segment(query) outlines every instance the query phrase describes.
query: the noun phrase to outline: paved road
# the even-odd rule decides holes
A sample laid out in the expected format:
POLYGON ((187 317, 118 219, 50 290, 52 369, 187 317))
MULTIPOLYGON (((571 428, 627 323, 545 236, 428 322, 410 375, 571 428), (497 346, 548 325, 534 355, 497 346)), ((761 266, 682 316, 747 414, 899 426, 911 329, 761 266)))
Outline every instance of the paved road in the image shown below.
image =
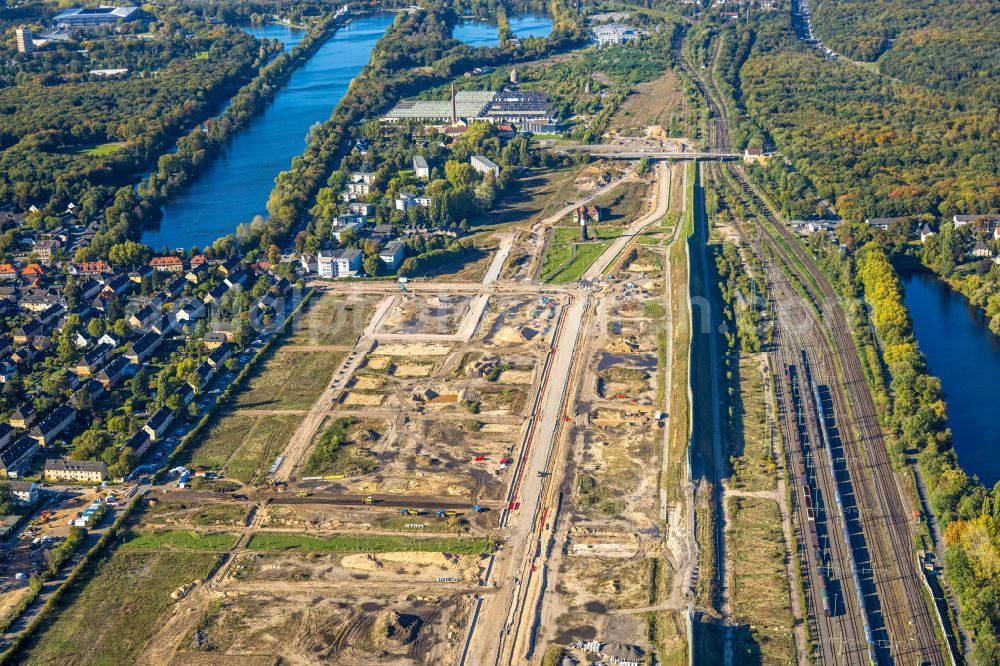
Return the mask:
POLYGON ((519 507, 507 515, 508 540, 506 544, 497 555, 491 579, 485 582, 498 586, 496 593, 482 600, 469 635, 463 663, 476 665, 498 663, 504 643, 517 637, 509 634, 508 618, 514 617, 525 594, 534 556, 534 537, 540 513, 544 480, 539 473, 548 470, 557 427, 563 416, 563 405, 578 346, 577 332, 590 299, 577 297, 571 302, 563 319, 547 373, 542 381, 534 427, 526 441, 527 452, 523 454, 523 466, 512 489, 512 504, 519 507))
POLYGON ((708 159, 733 159, 742 158, 741 154, 715 151, 703 152, 654 151, 620 146, 600 144, 572 144, 552 147, 551 151, 560 154, 566 154, 587 153, 595 157, 606 159, 616 159, 635 160, 646 158, 653 160, 672 159, 690 160, 695 159, 703 160, 708 159))

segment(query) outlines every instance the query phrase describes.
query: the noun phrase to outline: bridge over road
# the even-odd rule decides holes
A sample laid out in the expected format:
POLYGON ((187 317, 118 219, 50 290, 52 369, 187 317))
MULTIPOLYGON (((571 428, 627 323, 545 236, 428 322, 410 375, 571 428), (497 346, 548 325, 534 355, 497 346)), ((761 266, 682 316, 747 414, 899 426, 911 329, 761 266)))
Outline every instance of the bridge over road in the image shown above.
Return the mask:
POLYGON ((558 154, 573 155, 583 153, 588 153, 592 156, 607 159, 615 159, 636 160, 644 157, 654 160, 672 159, 687 160, 695 159, 706 160, 732 160, 742 158, 742 154, 710 151, 705 152, 663 151, 625 146, 601 144, 569 144, 565 145, 552 146, 548 149, 558 154))

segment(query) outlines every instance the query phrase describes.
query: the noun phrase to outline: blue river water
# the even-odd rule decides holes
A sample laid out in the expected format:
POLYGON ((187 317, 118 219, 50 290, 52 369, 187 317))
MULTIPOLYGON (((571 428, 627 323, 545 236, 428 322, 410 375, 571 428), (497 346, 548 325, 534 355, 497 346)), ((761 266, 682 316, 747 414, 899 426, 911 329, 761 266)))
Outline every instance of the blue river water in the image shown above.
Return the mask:
MULTIPOLYGON (((374 45, 394 19, 393 14, 379 14, 357 19, 339 30, 303 65, 297 69, 267 109, 234 137, 225 151, 186 189, 165 206, 159 229, 144 232, 142 240, 154 248, 177 248, 204 247, 220 237, 233 232, 240 223, 248 222, 257 214, 266 215, 266 203, 276 175, 289 168, 293 158, 302 153, 306 145, 306 135, 311 125, 327 120, 347 89, 348 85, 368 61, 374 45)), ((245 27, 254 36, 282 39, 288 49, 303 38, 305 32, 282 25, 245 27)))
POLYGON ((949 421, 960 465, 968 474, 977 476, 990 487, 1000 479, 1000 431, 997 427, 997 390, 1000 386, 1000 337, 990 331, 987 318, 962 295, 934 275, 924 272, 908 272, 901 275, 905 291, 905 303, 912 316, 915 334, 932 374, 940 378, 946 395, 949 421))
MULTIPOLYGON (((453 37, 472 46, 496 46, 498 42, 497 24, 493 22, 469 20, 461 22, 453 29, 453 37)), ((551 18, 541 15, 528 14, 524 15, 510 16, 508 20, 512 31, 516 37, 523 39, 531 37, 546 37, 552 32, 552 22, 551 18)))
MULTIPOLYGON (((218 238, 234 232, 239 224, 249 222, 257 215, 266 215, 266 203, 277 174, 289 168, 293 158, 304 151, 309 126, 328 119, 352 80, 369 60, 372 48, 395 18, 394 14, 385 13, 356 19, 336 32, 306 63, 297 69, 267 109, 234 137, 223 153, 182 192, 165 205, 158 229, 145 231, 141 240, 156 249, 204 247, 218 238)), ((475 21, 461 24, 455 28, 455 37, 474 46, 488 46, 497 44, 496 23, 475 21)), ((242 27, 255 37, 282 40, 286 51, 298 44, 306 33, 288 25, 270 24, 242 27)), ((511 28, 518 37, 546 36, 551 32, 552 20, 545 16, 524 15, 510 17, 511 28)))

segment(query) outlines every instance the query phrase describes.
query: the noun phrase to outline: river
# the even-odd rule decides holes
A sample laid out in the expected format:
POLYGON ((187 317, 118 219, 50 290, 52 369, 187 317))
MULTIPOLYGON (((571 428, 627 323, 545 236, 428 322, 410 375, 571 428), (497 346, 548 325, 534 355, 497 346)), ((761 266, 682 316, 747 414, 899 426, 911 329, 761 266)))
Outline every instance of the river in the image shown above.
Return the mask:
MULTIPOLYGON (((456 25, 453 31, 453 37, 465 43, 475 47, 486 46, 496 46, 498 42, 497 24, 494 22, 467 20, 456 25)), ((510 16, 508 20, 513 33, 517 38, 522 39, 533 37, 546 37, 552 32, 552 20, 548 16, 529 14, 510 16)))
MULTIPOLYGON (((276 175, 289 168, 293 158, 304 151, 306 134, 311 125, 328 119, 352 80, 368 62, 372 48, 394 19, 394 14, 379 14, 355 19, 349 25, 339 29, 309 60, 295 71, 267 109, 233 137, 229 145, 194 182, 165 206, 159 229, 145 232, 141 240, 156 249, 163 247, 176 248, 204 247, 220 237, 232 233, 240 223, 249 222, 256 214, 266 214, 266 203, 276 175)), ((287 50, 303 38, 305 32, 283 25, 244 27, 253 36, 282 39, 287 50)))
POLYGON ((932 374, 940 378, 946 395, 949 421, 960 465, 969 475, 977 475, 988 487, 1000 480, 1000 431, 997 427, 997 389, 1000 385, 1000 338, 990 331, 986 317, 963 296, 933 274, 922 272, 906 272, 900 276, 905 289, 905 303, 912 316, 915 334, 932 374))

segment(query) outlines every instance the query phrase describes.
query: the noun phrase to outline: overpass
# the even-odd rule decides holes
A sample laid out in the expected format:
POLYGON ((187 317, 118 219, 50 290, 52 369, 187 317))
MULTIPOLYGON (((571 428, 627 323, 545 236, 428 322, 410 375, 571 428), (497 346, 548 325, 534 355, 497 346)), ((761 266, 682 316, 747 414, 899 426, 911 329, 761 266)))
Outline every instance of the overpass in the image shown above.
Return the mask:
POLYGON ((636 160, 644 157, 653 160, 677 159, 684 160, 698 159, 709 160, 730 160, 743 158, 741 153, 707 152, 693 152, 659 151, 621 146, 598 144, 569 144, 571 145, 553 146, 548 149, 557 154, 572 155, 588 152, 591 156, 606 159, 636 160))

